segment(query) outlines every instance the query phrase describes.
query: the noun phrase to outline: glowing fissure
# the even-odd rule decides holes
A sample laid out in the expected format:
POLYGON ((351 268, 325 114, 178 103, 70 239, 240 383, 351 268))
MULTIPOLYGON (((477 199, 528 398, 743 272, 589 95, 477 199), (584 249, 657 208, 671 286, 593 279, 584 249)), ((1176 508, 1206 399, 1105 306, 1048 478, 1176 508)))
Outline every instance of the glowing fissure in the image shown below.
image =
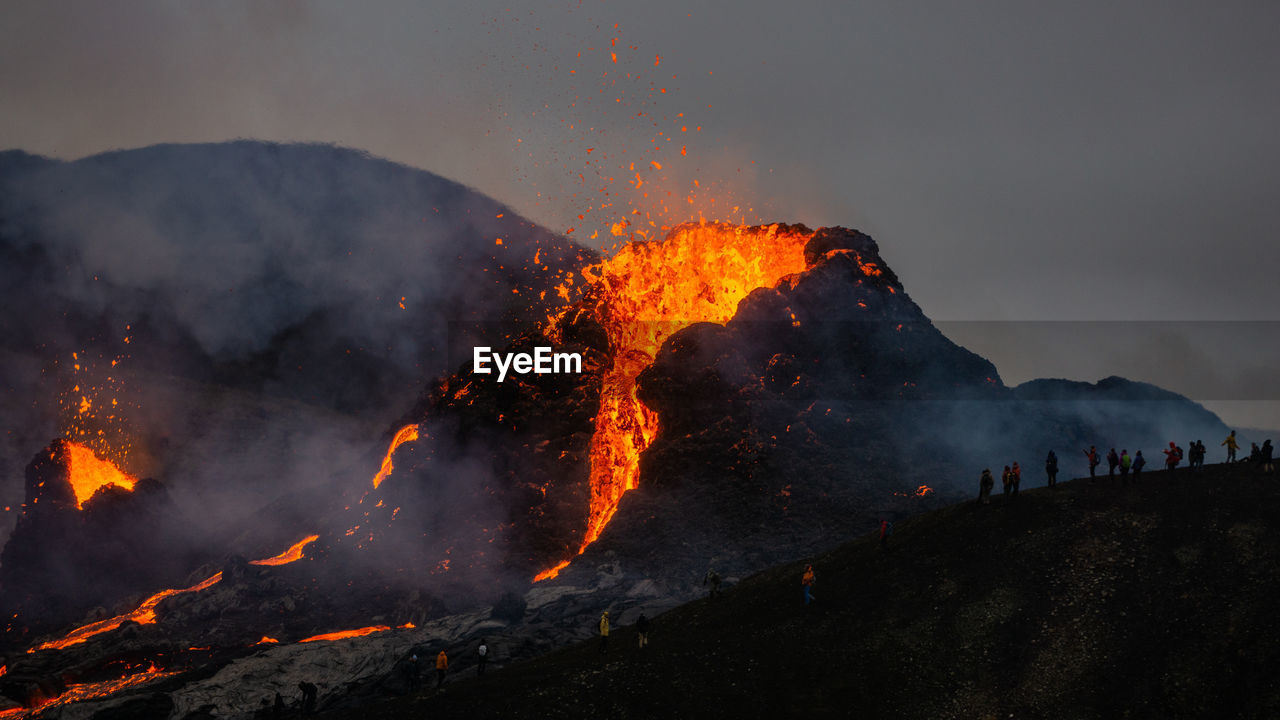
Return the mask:
POLYGON ((385 478, 394 470, 393 455, 403 443, 415 441, 419 438, 419 427, 416 423, 402 427, 395 435, 383 459, 379 470, 372 480, 373 489, 377 489, 385 478))
MULTIPOLYGON (((698 321, 724 324, 736 314, 738 305, 753 289, 776 286, 783 278, 806 270, 804 247, 813 234, 778 225, 749 227, 720 224, 687 224, 674 228, 662 242, 630 242, 610 259, 584 269, 583 274, 597 296, 596 317, 608 334, 614 361, 603 377, 600 404, 590 445, 591 498, 586 531, 577 553, 596 540, 615 514, 621 497, 639 483, 639 458, 659 431, 658 417, 636 397, 638 375, 651 364, 666 337, 698 321)), ((540 573, 534 581, 552 578, 569 562, 565 561, 540 573)))
MULTIPOLYGON (((222 578, 222 571, 196 584, 183 589, 166 589, 149 597, 133 611, 79 627, 59 639, 46 642, 31 648, 28 653, 50 649, 63 649, 86 641, 91 637, 113 630, 130 621, 140 624, 153 624, 157 622, 156 609, 160 602, 169 597, 201 591, 219 583, 222 578)), ((301 559, 305 546, 316 540, 319 536, 310 535, 276 556, 250 562, 255 565, 274 566, 286 564, 301 559)))
POLYGON ((123 472, 110 462, 99 458, 89 447, 75 442, 67 441, 63 444, 67 453, 67 462, 68 478, 76 498, 77 508, 83 508, 83 504, 100 489, 113 485, 131 492, 138 479, 123 472))

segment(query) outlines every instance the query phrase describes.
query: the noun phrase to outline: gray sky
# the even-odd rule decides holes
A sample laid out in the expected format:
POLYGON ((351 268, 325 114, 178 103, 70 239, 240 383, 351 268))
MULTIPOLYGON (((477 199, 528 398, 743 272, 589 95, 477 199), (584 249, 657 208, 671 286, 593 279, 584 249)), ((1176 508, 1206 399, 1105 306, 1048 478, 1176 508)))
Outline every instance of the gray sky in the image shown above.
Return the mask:
POLYGON ((1280 3, 1078 2, 1050 8, 1027 2, 583 2, 518 3, 9 2, 0 6, 0 145, 70 159, 114 148, 238 138, 337 142, 460 180, 581 241, 635 207, 670 222, 705 216, 855 227, 872 234, 916 301, 956 339, 992 359, 1010 383, 1045 374, 1098 380, 1100 368, 1160 383, 1206 402, 1229 422, 1279 427, 1277 326, 1242 323, 1178 336, 1181 321, 1280 321, 1280 132, 1280 3), (1148 321, 1175 340, 1149 343, 1142 334, 1070 334, 1087 323, 1066 323, 1061 343, 1019 340, 1027 329, 1043 335, 1043 321, 1148 321), (1205 382, 1205 366, 1225 382, 1205 382))

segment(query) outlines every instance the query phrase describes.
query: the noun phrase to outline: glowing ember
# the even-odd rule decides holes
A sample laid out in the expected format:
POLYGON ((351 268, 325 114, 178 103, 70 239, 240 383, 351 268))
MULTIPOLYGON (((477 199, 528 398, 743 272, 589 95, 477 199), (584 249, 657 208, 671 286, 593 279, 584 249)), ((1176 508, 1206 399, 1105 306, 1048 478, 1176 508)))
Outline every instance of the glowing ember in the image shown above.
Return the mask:
POLYGON ((278 644, 280 640, 267 636, 263 636, 260 640, 253 644, 255 645, 274 644, 278 644))
POLYGON ((373 488, 377 489, 381 483, 393 470, 393 456, 398 447, 407 442, 416 441, 419 437, 419 425, 413 424, 401 428, 394 437, 384 457, 379 471, 372 479, 373 488))
POLYGON ((381 625, 350 630, 333 632, 313 636, 300 640, 299 643, 306 643, 320 641, 330 641, 355 637, 361 637, 390 630, 391 626, 381 625))
POLYGON ((134 477, 124 473, 111 463, 97 457, 91 449, 78 443, 66 441, 68 478, 75 494, 78 509, 101 488, 113 485, 131 491, 137 481, 134 477))
MULTIPOLYGON (((219 572, 201 582, 186 588, 178 589, 167 589, 150 596, 137 608, 133 611, 77 628, 62 638, 38 645, 27 651, 30 653, 42 650, 66 648, 86 641, 92 637, 116 629, 129 620, 139 624, 153 624, 157 622, 155 610, 159 603, 168 597, 205 590, 221 581, 223 572, 219 572)), ((279 555, 262 560, 251 561, 255 565, 280 565, 295 561, 301 558, 304 547, 319 537, 312 534, 279 555)))
POLYGON ((310 535, 296 543, 284 552, 270 558, 252 561, 250 564, 262 566, 278 566, 294 562, 302 558, 304 548, 311 543, 318 539, 319 535, 310 535))
MULTIPOLYGON (((674 228, 662 243, 629 242, 612 258, 582 271, 597 294, 596 318, 607 331, 614 354, 613 366, 605 373, 591 447, 591 497, 587 529, 579 552, 597 538, 613 516, 624 493, 638 486, 640 456, 658 432, 657 416, 636 398, 636 378, 653 360, 663 341, 671 334, 695 322, 725 323, 735 315, 740 301, 756 288, 773 287, 786 276, 806 270, 804 247, 813 234, 778 226, 745 227, 722 224, 687 224, 674 228)), ((566 561, 537 575, 537 581, 555 577, 566 561)))

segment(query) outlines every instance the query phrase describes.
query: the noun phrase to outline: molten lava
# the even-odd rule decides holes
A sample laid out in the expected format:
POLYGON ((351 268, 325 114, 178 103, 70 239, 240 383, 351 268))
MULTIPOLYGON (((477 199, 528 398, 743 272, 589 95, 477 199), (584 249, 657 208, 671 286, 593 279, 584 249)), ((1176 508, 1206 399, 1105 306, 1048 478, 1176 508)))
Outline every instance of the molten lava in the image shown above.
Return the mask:
POLYGON ((300 643, 306 643, 320 641, 329 641, 355 637, 361 637, 390 630, 391 626, 379 625, 350 630, 333 632, 313 636, 297 641, 300 643))
POLYGON ((419 425, 411 424, 400 429, 394 437, 384 457, 379 471, 372 479, 373 488, 377 489, 381 483, 393 470, 393 456, 399 446, 407 442, 416 441, 419 437, 419 425))
MULTIPOLYGON (((153 624, 157 622, 155 610, 161 601, 172 596, 202 591, 220 582, 222 578, 222 571, 196 584, 183 589, 166 589, 149 597, 133 611, 77 628, 61 638, 43 643, 28 650, 29 653, 50 649, 61 649, 87 641, 91 637, 116 629, 128 621, 140 624, 153 624)), ((304 547, 319 538, 315 535, 311 535, 279 554, 270 558, 253 561, 249 564, 277 566, 293 562, 301 558, 304 547)))
POLYGON ((65 445, 67 462, 68 478, 76 497, 77 508, 82 508, 84 502, 94 495, 99 489, 113 485, 131 491, 136 483, 137 479, 121 471, 111 463, 96 456, 92 450, 81 444, 68 441, 65 445))
POLYGON ((251 561, 250 564, 262 566, 276 566, 291 563, 301 559, 305 547, 319 538, 319 535, 310 535, 296 543, 288 549, 281 553, 273 557, 260 560, 251 561))
MULTIPOLYGON (((665 338, 681 329, 697 322, 725 323, 736 314, 739 302, 757 288, 772 287, 787 276, 806 270, 804 247, 813 234, 778 225, 749 227, 720 224, 686 224, 673 229, 662 242, 630 242, 611 258, 582 271, 596 297, 595 317, 607 331, 613 351, 613 364, 605 373, 590 449, 591 496, 587 528, 578 553, 597 539, 616 511, 622 495, 638 485, 640 456, 658 432, 658 417, 636 397, 636 378, 651 364, 665 338)), ((551 579, 568 561, 540 573, 534 580, 551 579)))

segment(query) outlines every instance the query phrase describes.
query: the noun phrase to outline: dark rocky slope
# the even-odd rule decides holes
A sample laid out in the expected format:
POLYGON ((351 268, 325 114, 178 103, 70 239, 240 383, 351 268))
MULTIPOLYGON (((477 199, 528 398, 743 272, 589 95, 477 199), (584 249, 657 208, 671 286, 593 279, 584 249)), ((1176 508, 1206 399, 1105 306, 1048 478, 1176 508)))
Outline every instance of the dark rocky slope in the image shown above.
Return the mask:
MULTIPOLYGON (((730 587, 720 600, 699 600, 655 618, 650 649, 639 652, 632 627, 615 628, 610 653, 601 657, 593 640, 476 679, 466 660, 445 690, 363 709, 340 717, 635 717, 1156 718, 1271 718, 1280 714, 1280 623, 1273 600, 1280 591, 1280 539, 1276 481, 1244 466, 1208 466, 1199 475, 1182 469, 1175 479, 1149 472, 1137 487, 1121 488, 1115 480, 1075 481, 984 506, 966 502, 899 522, 886 550, 867 535, 811 559, 817 574, 814 605, 802 607, 798 582, 804 561, 769 569, 730 587)), ((465 659, 474 649, 453 649, 465 659)))

